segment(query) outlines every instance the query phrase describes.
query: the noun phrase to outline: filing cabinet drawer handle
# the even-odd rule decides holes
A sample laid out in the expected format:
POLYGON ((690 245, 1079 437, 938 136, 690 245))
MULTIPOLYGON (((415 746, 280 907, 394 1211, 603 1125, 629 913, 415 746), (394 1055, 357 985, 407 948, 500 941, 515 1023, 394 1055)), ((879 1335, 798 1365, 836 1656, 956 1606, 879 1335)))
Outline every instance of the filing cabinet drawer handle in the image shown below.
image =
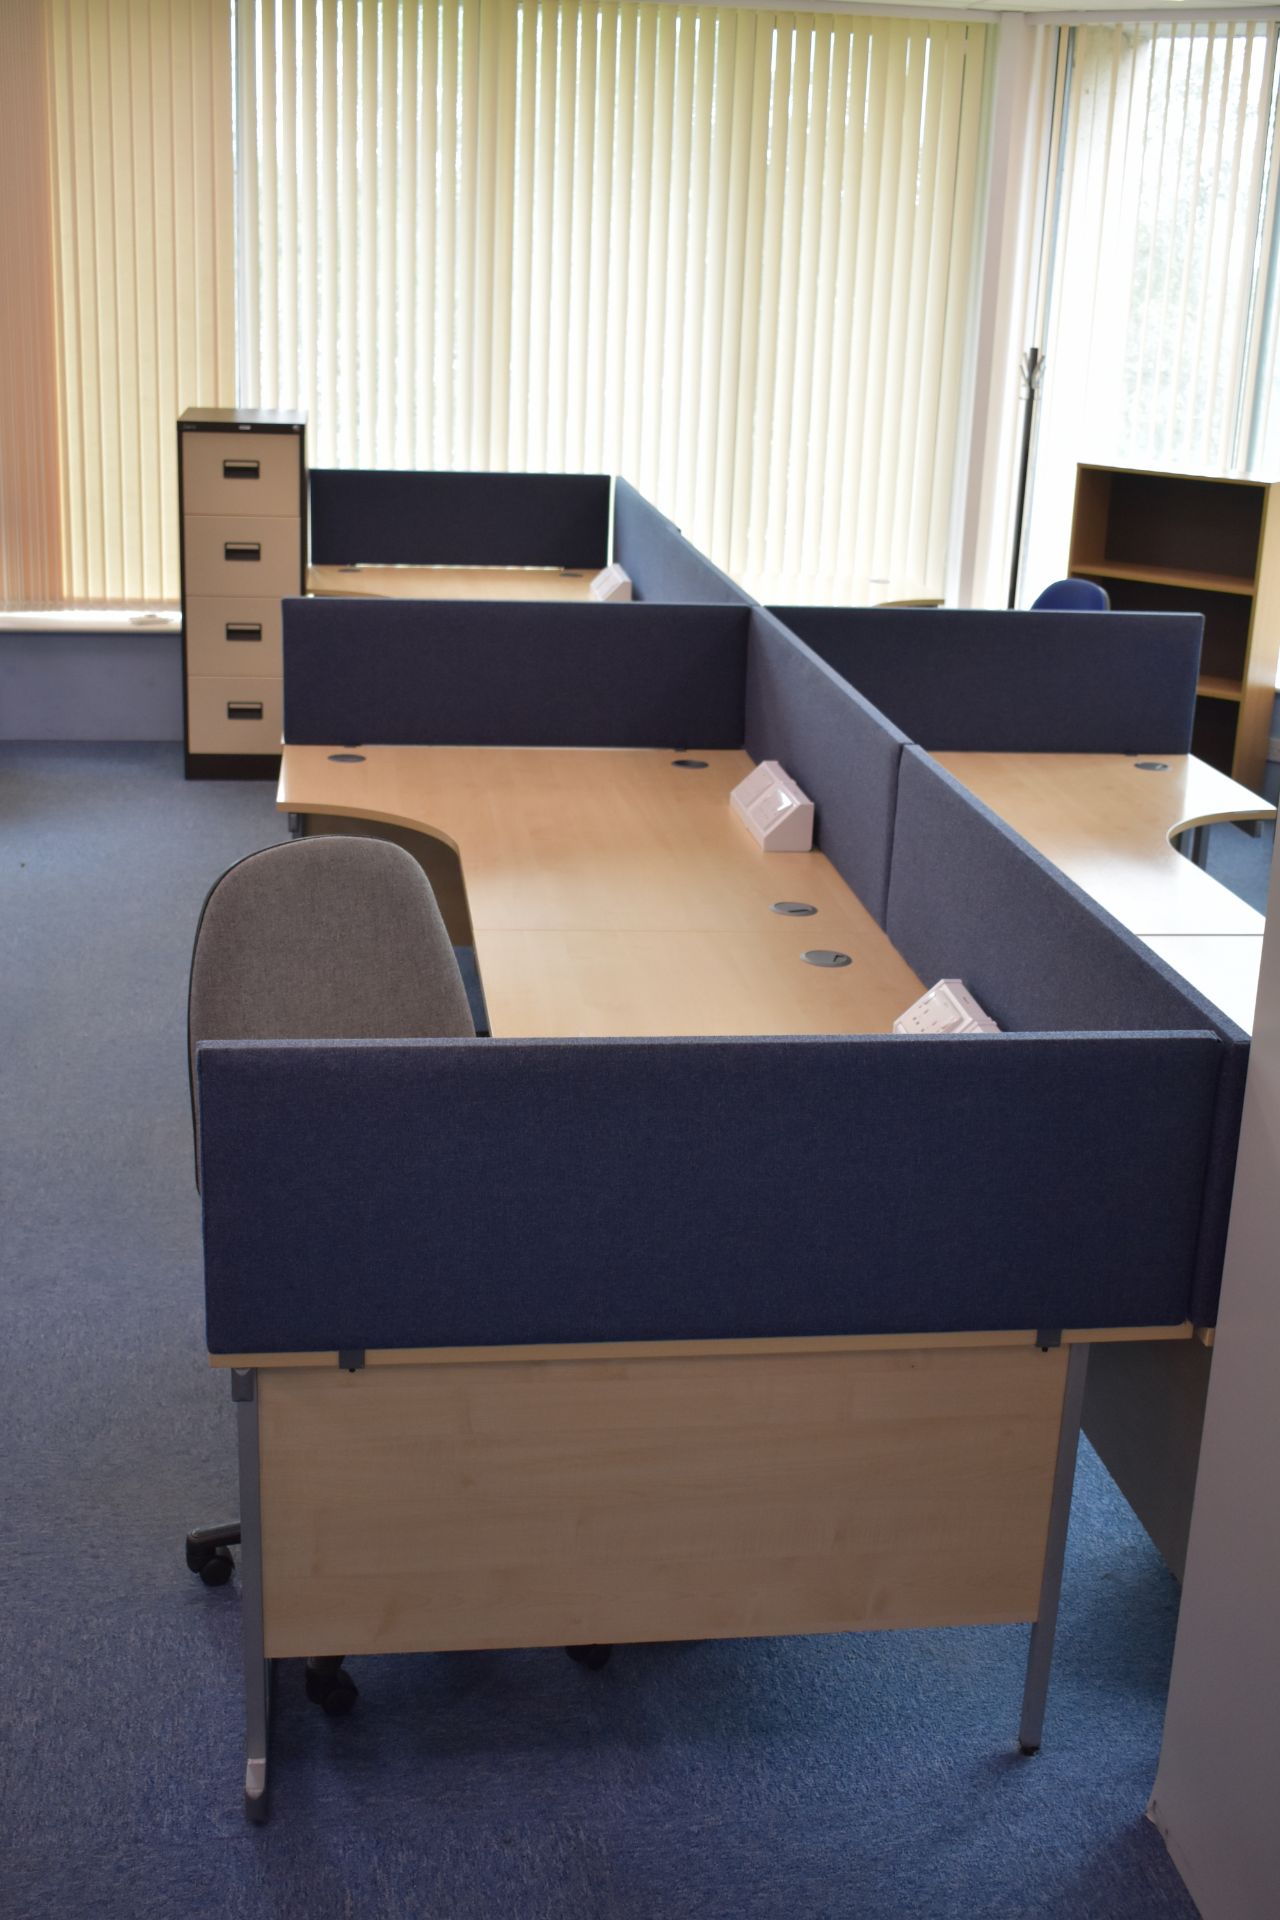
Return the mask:
POLYGON ((227 479, 258 479, 260 475, 260 461, 256 459, 227 458, 222 461, 223 476, 227 479))
POLYGON ((263 627, 261 622, 229 621, 225 625, 225 637, 228 642, 260 642, 263 637, 263 627))
POLYGON ((264 716, 264 707, 262 701, 227 701, 227 720, 262 720, 264 716))
POLYGON ((229 562, 257 562, 261 560, 262 550, 261 542, 237 541, 224 542, 224 559, 229 562))

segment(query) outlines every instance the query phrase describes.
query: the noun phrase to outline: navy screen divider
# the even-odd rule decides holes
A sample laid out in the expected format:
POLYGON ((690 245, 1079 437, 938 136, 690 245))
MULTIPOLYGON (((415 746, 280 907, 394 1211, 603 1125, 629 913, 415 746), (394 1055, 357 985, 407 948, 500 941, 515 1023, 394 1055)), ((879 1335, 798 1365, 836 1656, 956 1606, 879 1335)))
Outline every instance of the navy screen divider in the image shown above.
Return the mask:
POLYGON ((597 571, 608 563, 611 482, 608 476, 313 468, 310 473, 311 559, 314 565, 368 564, 372 565, 556 567, 597 571))
POLYGON ((613 556, 632 580, 635 597, 642 600, 689 603, 726 602, 751 605, 751 596, 682 536, 678 528, 623 478, 615 481, 613 556))
POLYGON ((843 609, 773 608, 778 618, 901 728, 908 738, 932 750, 1132 753, 1184 753, 1190 750, 1203 617, 1196 614, 843 609))
POLYGON ((757 607, 751 611, 747 674, 746 747, 755 760, 776 759, 815 802, 815 842, 883 927, 889 882, 898 761, 905 740, 903 734, 771 615, 757 607))
POLYGON ((1229 1210, 1248 1044, 1246 1035, 916 746, 902 754, 886 931, 896 948, 923 980, 960 977, 1001 1027, 1023 1031, 1157 1030, 1208 1031, 1218 1037, 1221 1068, 1192 1315, 1200 1325, 1214 1321, 1229 1210))
POLYGON ((290 744, 372 743, 500 746, 742 747, 747 612, 746 608, 316 598, 284 600, 284 738, 290 744))
POLYGON ((201 1046, 198 1065, 209 1346, 219 1352, 785 1336, 1177 1323, 1186 1317, 1219 1049, 1206 1035, 893 1038, 217 1043, 201 1046))

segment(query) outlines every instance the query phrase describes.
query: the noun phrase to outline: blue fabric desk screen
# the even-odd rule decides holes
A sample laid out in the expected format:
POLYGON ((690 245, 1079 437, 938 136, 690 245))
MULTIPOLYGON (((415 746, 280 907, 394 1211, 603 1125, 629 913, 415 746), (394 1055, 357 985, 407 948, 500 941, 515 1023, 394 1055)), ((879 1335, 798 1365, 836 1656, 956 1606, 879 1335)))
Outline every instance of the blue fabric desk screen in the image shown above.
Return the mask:
POLYGON ((469 567, 555 567, 596 571, 608 564, 611 481, 608 476, 473 472, 312 468, 310 473, 311 559, 313 566, 346 564, 469 567))

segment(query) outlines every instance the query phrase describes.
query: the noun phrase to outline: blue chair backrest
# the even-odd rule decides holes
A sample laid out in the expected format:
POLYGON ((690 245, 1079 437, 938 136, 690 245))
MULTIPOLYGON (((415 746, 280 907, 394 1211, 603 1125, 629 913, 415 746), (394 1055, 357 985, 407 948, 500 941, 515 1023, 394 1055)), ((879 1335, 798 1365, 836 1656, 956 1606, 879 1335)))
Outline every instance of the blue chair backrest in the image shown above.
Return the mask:
POLYGON ((1103 588, 1094 582, 1082 579, 1063 579, 1050 583, 1032 603, 1032 610, 1051 609, 1097 612, 1107 612, 1110 606, 1109 596, 1103 588))

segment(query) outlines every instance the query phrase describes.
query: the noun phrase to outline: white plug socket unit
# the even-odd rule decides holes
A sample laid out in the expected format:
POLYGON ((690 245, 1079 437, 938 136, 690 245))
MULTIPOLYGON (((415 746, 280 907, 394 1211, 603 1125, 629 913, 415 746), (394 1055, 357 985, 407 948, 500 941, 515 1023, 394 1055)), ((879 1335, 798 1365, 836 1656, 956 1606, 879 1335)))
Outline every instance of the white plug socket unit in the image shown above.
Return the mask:
POLYGON ((945 979, 940 981, 893 1022, 893 1032, 908 1035, 995 1033, 1001 1030, 958 979, 945 979))
POLYGON ((814 804, 776 761, 763 762, 731 791, 731 807, 764 850, 774 852, 808 851, 812 848, 814 804))
POLYGON ((596 575, 589 584, 589 593, 594 600, 605 602, 628 602, 632 600, 632 580, 619 563, 612 563, 596 575))

